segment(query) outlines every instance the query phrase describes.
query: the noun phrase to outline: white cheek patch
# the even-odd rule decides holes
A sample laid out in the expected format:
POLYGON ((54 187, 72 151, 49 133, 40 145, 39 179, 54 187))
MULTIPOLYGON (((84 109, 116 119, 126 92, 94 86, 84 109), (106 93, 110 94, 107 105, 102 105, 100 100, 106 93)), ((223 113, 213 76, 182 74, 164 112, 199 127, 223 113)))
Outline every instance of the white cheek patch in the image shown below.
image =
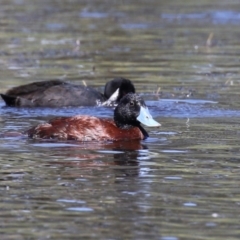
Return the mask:
POLYGON ((101 106, 110 106, 114 105, 114 104, 116 101, 119 95, 119 87, 110 97, 109 99, 101 104, 101 106))

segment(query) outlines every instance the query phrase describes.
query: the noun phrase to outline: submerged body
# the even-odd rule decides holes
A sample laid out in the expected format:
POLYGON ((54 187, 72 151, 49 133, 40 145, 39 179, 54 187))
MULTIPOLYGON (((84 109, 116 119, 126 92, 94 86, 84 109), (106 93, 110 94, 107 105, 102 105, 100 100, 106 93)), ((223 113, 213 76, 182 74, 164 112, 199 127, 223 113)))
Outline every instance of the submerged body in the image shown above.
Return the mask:
POLYGON ((62 117, 51 120, 47 123, 39 124, 39 125, 28 130, 27 133, 30 138, 69 140, 86 141, 108 141, 131 140, 141 140, 147 138, 148 134, 141 125, 140 122, 150 127, 157 127, 161 125, 152 118, 143 100, 137 94, 128 94, 122 98, 114 111, 114 120, 110 119, 104 119, 91 116, 79 115, 71 117, 62 117))
POLYGON ((112 119, 103 119, 91 116, 83 115, 79 115, 72 117, 66 117, 56 118, 52 120, 47 123, 41 124, 36 127, 34 127, 27 132, 29 137, 36 139, 36 138, 47 139, 72 140, 83 141, 107 141, 130 140, 139 140, 144 139, 142 132, 136 127, 129 129, 119 129, 116 125, 112 119))
POLYGON ((94 88, 81 85, 77 85, 66 82, 59 80, 53 80, 38 82, 34 82, 29 84, 23 85, 9 89, 5 94, 1 94, 2 98, 5 102, 7 106, 18 107, 52 107, 83 106, 94 106, 99 105, 109 99, 114 92, 119 88, 119 93, 113 101, 119 101, 121 97, 130 92, 135 92, 135 89, 133 85, 130 80, 122 78, 115 78, 107 83, 103 94, 95 89, 94 88))

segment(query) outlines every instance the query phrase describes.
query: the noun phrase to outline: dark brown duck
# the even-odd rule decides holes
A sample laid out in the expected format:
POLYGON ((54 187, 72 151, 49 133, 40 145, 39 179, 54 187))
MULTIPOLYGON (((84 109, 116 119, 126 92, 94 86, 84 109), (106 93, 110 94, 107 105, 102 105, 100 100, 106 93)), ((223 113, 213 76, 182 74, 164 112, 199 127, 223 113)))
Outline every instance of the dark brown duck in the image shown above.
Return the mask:
POLYGON ((114 102, 118 102, 123 96, 130 92, 135 93, 135 88, 131 81, 127 79, 119 77, 112 80, 106 83, 104 91, 104 94, 91 87, 81 85, 77 85, 66 82, 59 80, 52 80, 32 83, 11 88, 5 94, 1 94, 2 99, 4 100, 7 106, 16 107, 56 107, 79 106, 87 106, 106 105, 110 105, 114 102))

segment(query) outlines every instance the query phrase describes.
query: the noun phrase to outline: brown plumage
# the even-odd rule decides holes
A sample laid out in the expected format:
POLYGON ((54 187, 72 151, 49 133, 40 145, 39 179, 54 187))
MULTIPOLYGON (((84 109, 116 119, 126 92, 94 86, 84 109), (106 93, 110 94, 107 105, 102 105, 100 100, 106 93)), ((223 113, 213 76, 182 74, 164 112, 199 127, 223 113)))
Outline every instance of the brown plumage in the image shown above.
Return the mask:
POLYGON ((113 120, 109 119, 101 119, 96 117, 83 115, 78 115, 73 117, 64 117, 56 118, 52 120, 47 123, 41 124, 36 127, 31 128, 28 132, 29 137, 33 138, 50 139, 70 140, 87 141, 105 141, 109 140, 113 141, 122 140, 140 140, 144 138, 142 133, 137 126, 130 129, 121 129, 117 127, 113 120))

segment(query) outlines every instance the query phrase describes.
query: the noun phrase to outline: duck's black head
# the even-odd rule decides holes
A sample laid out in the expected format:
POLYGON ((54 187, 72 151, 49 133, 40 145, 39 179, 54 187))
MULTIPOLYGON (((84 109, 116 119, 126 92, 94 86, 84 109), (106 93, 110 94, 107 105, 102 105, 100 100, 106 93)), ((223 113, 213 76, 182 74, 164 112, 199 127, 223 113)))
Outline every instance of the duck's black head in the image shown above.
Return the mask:
POLYGON ((123 78, 121 77, 117 77, 119 78, 114 78, 114 79, 106 83, 104 91, 104 95, 106 99, 110 99, 115 93, 116 95, 114 101, 119 102, 121 98, 127 94, 128 93, 135 93, 135 88, 132 82, 128 79, 123 78), (117 93, 115 92, 118 91, 117 93))
POLYGON ((152 118, 151 114, 150 114, 146 105, 142 98, 138 95, 133 93, 129 93, 122 98, 117 106, 114 111, 114 120, 117 126, 118 127, 122 129, 129 129, 133 127, 139 127, 140 129, 143 133, 146 138, 148 135, 145 130, 141 127, 140 123, 142 123, 147 126, 152 127, 157 127, 161 125, 152 118))

